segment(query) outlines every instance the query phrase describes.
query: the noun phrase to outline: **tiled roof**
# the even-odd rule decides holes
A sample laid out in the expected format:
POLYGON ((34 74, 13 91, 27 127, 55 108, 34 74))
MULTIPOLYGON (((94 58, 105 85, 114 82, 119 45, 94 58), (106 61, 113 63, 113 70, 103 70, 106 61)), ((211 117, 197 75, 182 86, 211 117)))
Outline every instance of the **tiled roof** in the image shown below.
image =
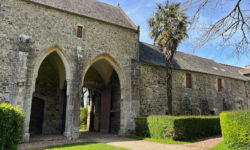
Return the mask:
MULTIPOLYGON (((181 52, 177 52, 172 63, 173 65, 172 67, 175 69, 191 71, 205 73, 210 74, 227 77, 237 79, 244 80, 248 80, 249 78, 243 75, 238 71, 244 68, 231 66, 223 64, 218 63, 212 60, 192 55, 181 52)), ((140 61, 147 64, 160 66, 164 67, 165 66, 165 62, 164 58, 162 54, 157 48, 158 47, 145 43, 140 43, 140 61)))
POLYGON ((136 25, 132 22, 119 6, 114 6, 107 4, 94 0, 26 0, 28 1, 40 4, 54 8, 62 10, 73 13, 91 18, 103 21, 109 23, 117 25, 135 30, 137 29, 136 25))

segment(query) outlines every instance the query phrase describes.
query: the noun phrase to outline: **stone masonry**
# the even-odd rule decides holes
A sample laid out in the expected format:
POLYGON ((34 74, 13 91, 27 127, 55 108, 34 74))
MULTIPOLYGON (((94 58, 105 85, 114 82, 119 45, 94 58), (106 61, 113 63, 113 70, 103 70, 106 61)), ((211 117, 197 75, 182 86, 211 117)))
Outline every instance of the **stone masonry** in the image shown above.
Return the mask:
MULTIPOLYGON (((249 67, 242 68, 218 63, 212 60, 207 59, 187 54, 178 51, 172 63, 173 75, 173 115, 219 115, 219 113, 225 110, 234 110, 249 109, 250 104, 249 97, 249 67), (189 83, 191 87, 187 87, 188 74, 192 80, 189 83), (221 89, 219 87, 219 80, 221 89)), ((140 115, 144 116, 147 115, 163 115, 168 113, 166 89, 167 89, 166 80, 165 61, 162 54, 155 46, 144 43, 140 43, 140 66, 139 92, 140 98, 140 115)))
POLYGON ((0 75, 0 100, 3 102, 9 102, 15 105, 20 105, 25 111, 26 116, 25 125, 25 133, 24 140, 29 141, 29 123, 32 97, 35 89, 35 83, 40 65, 44 59, 52 52, 57 52, 61 58, 65 66, 67 86, 67 104, 65 130, 64 135, 69 138, 77 138, 79 134, 79 111, 82 83, 87 69, 97 58, 105 59, 112 63, 119 76, 121 87, 121 111, 120 134, 124 134, 133 129, 134 127, 133 117, 137 116, 139 101, 138 96, 134 98, 130 91, 137 87, 131 86, 131 59, 138 60, 138 30, 100 21, 65 11, 56 9, 24 0, 9 0, 0 2, 0 66, 1 70, 0 75), (77 38, 75 31, 78 24, 83 25, 85 32, 84 38, 77 38))
MULTIPOLYGON (((163 115, 167 113, 166 78, 162 56, 154 46, 139 42, 139 29, 125 14, 119 6, 112 6, 93 0, 60 0, 56 1, 46 0, 0 0, 0 103, 9 103, 20 106, 25 112, 25 126, 24 141, 29 141, 30 135, 30 124, 32 100, 36 98, 43 99, 45 104, 44 109, 43 134, 57 134, 61 132, 69 139, 79 138, 79 122, 80 106, 85 77, 90 67, 98 73, 98 65, 102 70, 102 74, 95 76, 106 77, 113 74, 107 70, 114 70, 116 74, 110 77, 114 80, 106 79, 102 81, 112 81, 112 99, 112 112, 116 112, 111 120, 112 132, 122 134, 128 134, 135 129, 134 117, 150 115, 163 115), (105 62, 109 69, 104 69, 100 66, 105 62), (81 31, 81 37, 77 37, 79 30, 81 31), (48 63, 46 58, 50 58, 48 63)), ((245 109, 249 108, 249 78, 245 75, 249 71, 245 69, 243 74, 238 71, 244 68, 226 66, 213 61, 185 54, 179 53, 173 63, 173 109, 175 115, 218 115, 222 110, 245 109), (190 73, 192 77, 192 88, 186 88, 186 73, 190 73), (218 92, 217 83, 218 78, 222 81, 223 90, 218 92)), ((99 81, 90 81, 94 84, 99 81)))
MULTIPOLYGON (((203 115, 218 115, 221 111, 226 110, 232 110, 247 109, 249 104, 248 105, 247 88, 247 82, 245 81, 206 74, 189 71, 179 70, 173 70, 173 113, 176 115, 192 115, 192 109, 199 108, 202 112, 202 104, 203 100, 208 106, 207 110, 200 113, 203 115), (186 73, 190 73, 193 79, 192 88, 186 88, 186 73), (223 82, 223 88, 222 92, 217 90, 216 81, 217 78, 221 78, 223 82)), ((141 104, 140 115, 164 115, 168 111, 167 107, 166 90, 166 79, 165 68, 163 67, 141 64, 140 70, 142 75, 140 79, 140 98, 141 104)))

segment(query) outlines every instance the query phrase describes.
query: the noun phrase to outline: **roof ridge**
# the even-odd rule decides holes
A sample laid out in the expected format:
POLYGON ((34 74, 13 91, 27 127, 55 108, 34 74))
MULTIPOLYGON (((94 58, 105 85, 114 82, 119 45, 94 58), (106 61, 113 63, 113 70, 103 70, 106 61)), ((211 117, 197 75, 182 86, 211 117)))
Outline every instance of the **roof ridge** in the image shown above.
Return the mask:
MULTIPOLYGON (((211 59, 209 59, 194 55, 183 52, 178 51, 179 55, 176 55, 173 65, 174 69, 185 70, 196 72, 209 74, 230 78, 242 80, 246 81, 250 79, 250 78, 247 78, 241 74, 237 68, 232 67, 228 67, 211 59)), ((166 66, 164 65, 164 61, 162 58, 161 59, 157 53, 161 53, 156 49, 156 46, 148 43, 140 42, 141 46, 140 47, 140 61, 143 62, 154 65, 161 66, 166 66)))
POLYGON ((113 25, 137 31, 137 28, 127 19, 126 14, 124 14, 114 6, 97 0, 77 0, 71 1, 73 0, 59 0, 55 1, 47 0, 24 0, 26 1, 43 6, 62 11, 76 15, 99 21, 113 25), (91 11, 92 7, 90 10, 82 9, 85 8, 83 7, 88 8, 93 5, 94 8, 101 7, 101 9, 105 9, 105 13, 104 14, 101 10, 97 11, 91 11))
POLYGON ((127 20, 128 22, 129 20, 129 22, 134 28, 135 29, 136 29, 137 31, 138 27, 127 15, 120 6, 120 5, 115 6, 110 4, 106 3, 96 0, 94 0, 98 3, 101 3, 112 7, 116 9, 117 7, 118 9, 127 20))
POLYGON ((208 60, 216 63, 218 64, 220 64, 212 59, 207 58, 199 56, 193 54, 185 53, 187 52, 177 51, 178 53, 182 53, 186 55, 190 55, 194 57, 196 57, 202 59, 208 60))
MULTIPOLYGON (((215 61, 212 59, 207 58, 195 55, 180 51, 177 51, 177 53, 182 53, 186 55, 191 55, 191 56, 199 58, 204 59, 211 61, 212 61, 218 64, 227 66, 232 67, 236 67, 241 69, 245 69, 244 68, 237 66, 236 66, 225 64, 215 61)), ((148 43, 144 42, 140 42, 142 43, 153 46, 153 47, 157 47, 155 45, 148 43)))
MULTIPOLYGON (((184 52, 181 51, 177 51, 177 53, 182 53, 186 55, 189 55, 194 57, 198 57, 199 58, 209 60, 217 63, 219 63, 211 59, 206 58, 199 56, 191 54, 184 52)), ((144 42, 140 42, 146 44, 156 47, 158 46, 155 46, 155 45, 144 42)))
POLYGON ((116 5, 118 6, 113 6, 118 9, 127 20, 134 28, 134 29, 138 30, 138 26, 133 22, 123 10, 120 6, 121 5, 116 5))
POLYGON ((244 69, 244 68, 237 66, 227 64, 219 63, 219 64, 231 67, 239 68, 240 69, 244 69))
POLYGON ((115 8, 116 6, 103 2, 102 2, 98 0, 92 0, 98 3, 104 4, 115 8))

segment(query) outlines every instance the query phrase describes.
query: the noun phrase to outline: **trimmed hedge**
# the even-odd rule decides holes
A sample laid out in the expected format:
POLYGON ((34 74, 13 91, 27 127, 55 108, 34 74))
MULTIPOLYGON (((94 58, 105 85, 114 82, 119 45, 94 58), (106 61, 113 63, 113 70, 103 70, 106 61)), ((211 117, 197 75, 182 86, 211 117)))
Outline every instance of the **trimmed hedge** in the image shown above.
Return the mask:
POLYGON ((191 140, 220 134, 220 122, 219 117, 211 116, 149 116, 147 117, 139 117, 135 118, 136 126, 136 127, 135 131, 137 136, 149 137, 156 138, 162 138, 169 137, 175 140, 191 140))
POLYGON ((244 111, 240 111, 224 112, 220 114, 221 122, 222 134, 224 138, 226 144, 230 146, 228 147, 235 148, 241 148, 245 149, 249 148, 250 150, 250 110, 246 110, 244 111))
POLYGON ((22 111, 22 110, 17 107, 13 107, 12 105, 8 104, 1 104, 0 107, 0 150, 15 150, 17 149, 17 145, 21 142, 23 133, 24 121, 24 115, 22 111))

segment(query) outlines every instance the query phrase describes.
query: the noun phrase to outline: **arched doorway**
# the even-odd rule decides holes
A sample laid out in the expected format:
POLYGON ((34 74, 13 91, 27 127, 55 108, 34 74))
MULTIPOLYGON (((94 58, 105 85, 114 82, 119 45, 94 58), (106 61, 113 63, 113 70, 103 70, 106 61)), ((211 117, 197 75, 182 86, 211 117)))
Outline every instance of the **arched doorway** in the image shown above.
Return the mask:
POLYGON ((64 65, 60 57, 56 52, 52 52, 44 59, 40 66, 36 80, 35 86, 35 90, 33 94, 30 121, 29 132, 31 136, 41 134, 45 135, 56 134, 62 134, 65 130, 66 102, 66 74, 64 65))
POLYGON ((119 133, 120 128, 121 108, 121 93, 120 80, 116 71, 108 61, 104 59, 100 59, 91 65, 87 71, 85 75, 84 82, 84 88, 88 89, 89 96, 86 100, 88 105, 87 129, 90 131, 100 132, 107 133, 115 133, 115 134, 119 133))

